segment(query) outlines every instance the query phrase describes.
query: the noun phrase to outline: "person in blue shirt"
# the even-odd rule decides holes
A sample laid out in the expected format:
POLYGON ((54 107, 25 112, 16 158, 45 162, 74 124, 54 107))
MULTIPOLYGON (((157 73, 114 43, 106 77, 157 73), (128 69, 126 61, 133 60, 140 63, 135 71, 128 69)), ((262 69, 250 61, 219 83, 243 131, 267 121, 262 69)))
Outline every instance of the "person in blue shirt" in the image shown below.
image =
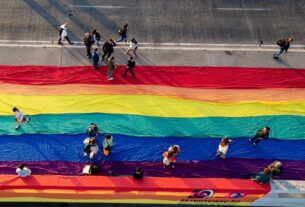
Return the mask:
POLYGON ((98 65, 100 56, 98 50, 98 48, 95 48, 93 54, 92 58, 93 66, 95 69, 98 69, 98 65))
POLYGON ((265 168, 264 171, 259 172, 259 173, 251 178, 251 180, 253 180, 261 184, 265 184, 265 183, 269 182, 272 177, 271 170, 269 168, 265 168))

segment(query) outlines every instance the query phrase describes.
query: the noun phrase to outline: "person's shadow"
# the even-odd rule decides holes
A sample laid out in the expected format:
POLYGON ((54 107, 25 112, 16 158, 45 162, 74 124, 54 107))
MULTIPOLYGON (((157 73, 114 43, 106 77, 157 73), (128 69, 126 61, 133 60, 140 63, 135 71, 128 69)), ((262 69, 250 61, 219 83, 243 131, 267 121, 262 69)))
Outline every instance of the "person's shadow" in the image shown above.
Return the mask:
POLYGON ((292 66, 284 60, 280 58, 276 59, 276 61, 281 65, 287 68, 293 68, 293 66, 292 66))

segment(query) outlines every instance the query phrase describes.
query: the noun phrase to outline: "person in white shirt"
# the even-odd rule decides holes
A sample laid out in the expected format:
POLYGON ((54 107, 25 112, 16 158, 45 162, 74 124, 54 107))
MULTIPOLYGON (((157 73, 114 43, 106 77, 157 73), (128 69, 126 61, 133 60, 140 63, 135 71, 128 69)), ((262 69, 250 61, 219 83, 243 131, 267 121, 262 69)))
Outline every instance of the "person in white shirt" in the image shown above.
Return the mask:
POLYGON ((14 128, 16 129, 20 128, 20 126, 21 122, 25 122, 29 123, 30 122, 30 118, 25 118, 24 115, 18 108, 15 107, 11 110, 14 112, 15 116, 16 127, 14 128))
POLYGON ((19 176, 23 178, 27 177, 31 175, 31 170, 24 165, 25 164, 20 164, 18 168, 17 167, 16 172, 18 175, 19 176))
POLYGON ((94 159, 95 155, 98 153, 99 149, 98 144, 97 146, 97 141, 95 137, 90 137, 86 138, 83 142, 84 146, 84 156, 88 156, 89 154, 90 159, 94 159))
POLYGON ((99 174, 101 170, 99 166, 94 164, 88 164, 83 168, 82 173, 85 175, 95 175, 99 174))
POLYGON ((218 147, 218 149, 216 153, 216 157, 220 156, 220 157, 224 159, 228 150, 230 140, 226 137, 224 137, 221 141, 218 147))
POLYGON ((59 28, 59 35, 60 37, 58 41, 58 44, 62 44, 62 43, 61 41, 65 39, 69 42, 70 45, 73 45, 74 43, 70 41, 70 40, 67 33, 67 23, 62 24, 59 28))
POLYGON ((130 45, 128 50, 127 51, 127 55, 131 56, 130 55, 129 52, 132 51, 133 52, 135 57, 137 57, 136 51, 138 48, 138 43, 136 39, 134 38, 130 41, 130 45))

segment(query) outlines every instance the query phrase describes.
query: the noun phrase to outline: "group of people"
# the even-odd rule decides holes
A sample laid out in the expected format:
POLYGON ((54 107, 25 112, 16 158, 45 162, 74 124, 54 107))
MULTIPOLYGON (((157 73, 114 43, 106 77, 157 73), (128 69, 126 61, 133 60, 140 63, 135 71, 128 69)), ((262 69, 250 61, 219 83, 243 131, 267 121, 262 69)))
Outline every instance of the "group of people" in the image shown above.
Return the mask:
MULTIPOLYGON (((90 160, 93 160, 99 151, 99 146, 97 142, 97 137, 99 134, 99 130, 97 124, 91 123, 86 130, 88 137, 84 139, 83 143, 84 145, 84 156, 90 158, 90 160)), ((265 183, 265 180, 270 180, 275 174, 278 175, 282 172, 282 164, 278 161, 264 169, 265 170, 250 179, 256 180, 260 183, 265 183)), ((163 154, 163 165, 165 169, 175 170, 176 158, 181 151, 179 145, 172 145, 163 154)), ((225 159, 227 153, 229 148, 229 145, 235 141, 225 136, 220 142, 218 148, 216 152, 216 159, 217 157, 225 159)), ((254 137, 249 139, 249 141, 254 147, 260 142, 269 138, 270 127, 267 126, 259 130, 258 130, 254 137)), ((109 134, 105 134, 104 139, 102 144, 103 152, 104 156, 108 157, 111 151, 113 144, 113 136, 109 134)), ((15 130, 19 129, 22 122, 30 123, 30 118, 26 118, 22 112, 16 107, 13 107, 12 111, 14 112, 15 116, 16 125, 15 130)), ((84 174, 94 174, 99 172, 98 166, 90 165, 86 165, 83 170, 84 174)), ((32 172, 22 164, 17 170, 22 174, 21 175, 29 174, 32 172)), ((143 172, 141 167, 138 167, 136 170, 134 175, 137 177, 143 177, 143 172)))
POLYGON ((253 180, 261 184, 264 184, 268 182, 275 177, 281 175, 283 171, 283 166, 281 162, 279 161, 274 161, 265 168, 264 169, 264 170, 260 172, 255 175, 251 176, 251 180, 253 180))
MULTIPOLYGON (((99 135, 99 131, 97 126, 95 123, 91 123, 87 128, 86 131, 88 135, 88 137, 83 141, 84 147, 84 155, 85 157, 89 156, 90 160, 94 159, 99 150, 99 148, 96 137, 99 135)), ((113 143, 113 139, 112 135, 108 134, 105 134, 105 135, 102 146, 103 148, 103 155, 107 157, 110 155, 111 150, 113 143)), ((86 165, 85 165, 82 171, 84 175, 95 175, 100 173, 100 168, 98 165, 94 164, 88 164, 86 165)), ((142 168, 138 166, 132 176, 136 179, 140 179, 142 178, 144 174, 142 168)), ((110 170, 110 175, 114 175, 112 174, 110 170)))
MULTIPOLYGON (((216 158, 219 157, 224 159, 227 153, 229 148, 229 144, 231 144, 237 140, 229 139, 229 138, 225 136, 220 142, 220 143, 216 152, 216 158)), ((258 130, 254 137, 249 139, 249 141, 254 147, 260 142, 269 138, 269 135, 270 127, 267 126, 263 128, 259 130, 258 130)))
MULTIPOLYGON (((83 143, 84 145, 84 156, 89 156, 90 160, 94 159, 99 150, 99 148, 96 137, 99 135, 99 131, 97 126, 95 123, 91 123, 88 127, 86 131, 88 135, 88 137, 84 139, 83 143)), ((102 146, 103 146, 103 152, 104 156, 109 156, 113 143, 113 139, 112 135, 108 134, 106 134, 104 138, 102 146)))
MULTIPOLYGON (((120 37, 119 39, 115 41, 111 38, 110 38, 103 44, 102 49, 103 54, 101 60, 107 64, 107 80, 113 80, 113 74, 115 70, 115 57, 111 54, 114 52, 114 48, 117 44, 115 43, 125 41, 123 42, 127 43, 127 32, 128 24, 124 24, 119 28, 118 33, 120 37)), ((95 69, 99 69, 100 55, 99 49, 100 45, 99 41, 101 40, 101 35, 97 29, 93 29, 91 33, 89 32, 85 33, 84 38, 84 44, 86 48, 86 54, 89 60, 92 58, 92 64, 95 69), (97 45, 92 54, 92 47, 95 43, 97 45)), ((128 73, 131 73, 132 77, 135 77, 134 68, 136 64, 134 58, 137 57, 138 41, 133 37, 130 42, 129 47, 126 53, 129 57, 128 62, 127 60, 125 71, 122 75, 122 77, 126 77, 128 73)), ((65 23, 59 27, 59 37, 58 44, 62 44, 62 40, 66 39, 70 44, 75 44, 69 40, 67 29, 67 23, 65 23)))

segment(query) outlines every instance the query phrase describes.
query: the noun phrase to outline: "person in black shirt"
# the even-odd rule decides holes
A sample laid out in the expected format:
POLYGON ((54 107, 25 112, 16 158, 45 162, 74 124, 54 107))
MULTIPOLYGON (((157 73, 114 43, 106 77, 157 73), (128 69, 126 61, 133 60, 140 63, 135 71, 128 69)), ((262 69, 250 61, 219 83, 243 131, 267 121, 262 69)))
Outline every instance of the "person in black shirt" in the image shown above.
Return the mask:
POLYGON ((290 46, 290 43, 293 42, 293 38, 291 37, 290 37, 286 39, 282 39, 278 41, 277 40, 277 44, 280 46, 280 50, 276 53, 273 56, 274 59, 278 59, 278 58, 284 51, 287 52, 290 46))
POLYGON ((117 45, 116 44, 111 38, 109 39, 107 39, 109 40, 105 42, 102 48, 104 53, 102 57, 102 61, 104 61, 105 56, 107 55, 107 60, 110 57, 114 50, 113 47, 117 45))
POLYGON ((92 35, 89 33, 85 33, 84 38, 84 43, 86 47, 87 55, 88 59, 90 59, 92 57, 91 50, 92 45, 94 41, 92 35))
POLYGON ((251 139, 249 139, 249 143, 250 142, 254 145, 252 146, 256 146, 260 141, 265 140, 269 138, 269 135, 270 127, 266 126, 268 127, 265 127, 262 129, 258 131, 257 132, 255 136, 251 139))
POLYGON ((125 71, 123 75, 122 76, 122 77, 126 77, 127 73, 130 72, 134 78, 135 76, 135 72, 134 74, 133 68, 134 68, 136 64, 133 58, 134 57, 130 57, 130 58, 127 62, 125 71))
POLYGON ((136 179, 142 179, 144 175, 143 172, 142 168, 141 167, 137 167, 135 172, 133 174, 133 178, 136 179))
POLYGON ((120 42, 124 40, 126 44, 127 40, 127 26, 129 25, 125 24, 119 29, 119 31, 118 32, 121 38, 116 41, 116 42, 120 42))
POLYGON ((101 37, 100 33, 95 29, 93 29, 92 33, 92 38, 93 36, 94 44, 95 42, 98 48, 100 45, 99 46, 99 42, 101 38, 101 37))

